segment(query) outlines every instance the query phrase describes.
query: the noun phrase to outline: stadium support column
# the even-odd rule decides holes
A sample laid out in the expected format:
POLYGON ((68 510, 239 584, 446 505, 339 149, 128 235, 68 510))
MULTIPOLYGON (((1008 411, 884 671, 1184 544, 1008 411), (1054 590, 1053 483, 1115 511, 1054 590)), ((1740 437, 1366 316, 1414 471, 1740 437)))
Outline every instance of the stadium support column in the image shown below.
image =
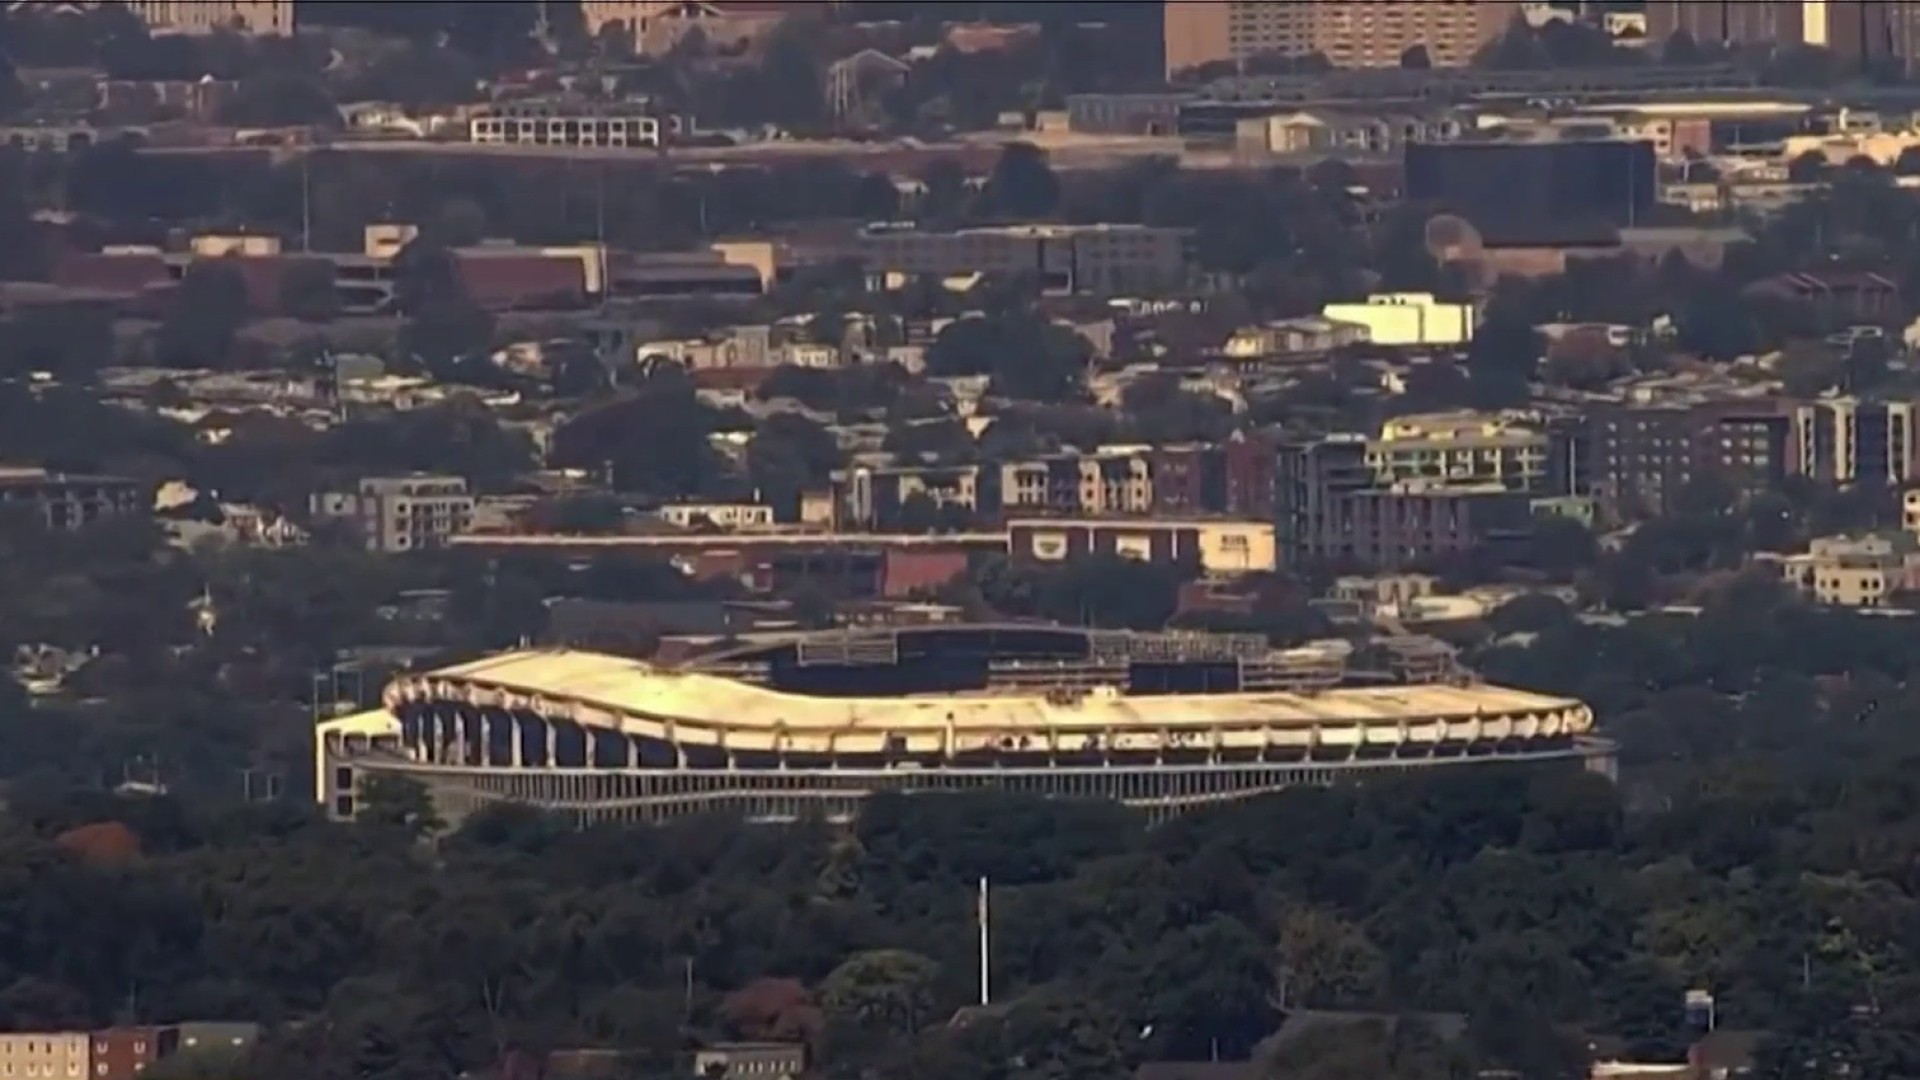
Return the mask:
POLYGON ((443 716, 443 726, 444 750, 442 764, 458 766, 465 764, 464 730, 461 718, 461 707, 455 704, 449 704, 444 707, 443 716))
POLYGON ((558 768, 558 747, 557 728, 555 722, 550 718, 542 717, 545 728, 545 766, 549 769, 558 768))
POLYGON ((470 706, 456 706, 459 715, 462 747, 461 764, 466 767, 485 765, 486 744, 485 729, 478 711, 470 706))
POLYGON ((524 768, 524 731, 522 717, 514 710, 503 710, 502 715, 508 724, 509 733, 508 766, 516 771, 524 768))

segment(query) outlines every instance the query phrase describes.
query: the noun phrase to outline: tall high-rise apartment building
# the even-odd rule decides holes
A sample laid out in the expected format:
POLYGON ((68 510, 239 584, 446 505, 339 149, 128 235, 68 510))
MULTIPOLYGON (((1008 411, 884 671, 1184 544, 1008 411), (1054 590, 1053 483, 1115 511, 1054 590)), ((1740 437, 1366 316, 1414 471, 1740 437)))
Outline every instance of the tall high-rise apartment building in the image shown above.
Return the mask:
POLYGON ((1169 0, 1165 5, 1164 41, 1166 74, 1214 61, 1241 60, 1264 54, 1293 55, 1322 54, 1337 68, 1395 67, 1410 48, 1423 47, 1434 66, 1464 66, 1482 45, 1503 32, 1520 7, 1510 0, 1239 0, 1169 0))
POLYGON ((1656 43, 1683 32, 1697 41, 1733 45, 1778 45, 1801 44, 1828 48, 1852 63, 1895 59, 1911 65, 1920 58, 1920 0, 1649 0, 1647 7, 1648 34, 1656 43))

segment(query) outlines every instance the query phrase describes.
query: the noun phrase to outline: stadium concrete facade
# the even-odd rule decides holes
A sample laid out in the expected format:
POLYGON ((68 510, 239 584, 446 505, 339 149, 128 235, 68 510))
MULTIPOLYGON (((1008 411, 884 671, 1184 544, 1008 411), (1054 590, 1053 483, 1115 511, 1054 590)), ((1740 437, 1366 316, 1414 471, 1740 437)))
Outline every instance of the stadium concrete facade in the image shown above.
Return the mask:
POLYGON ((1361 673, 1337 650, 1272 651, 1258 638, 1205 635, 1124 634, 1034 626, 944 626, 766 637, 725 643, 677 666, 576 650, 521 650, 393 681, 379 710, 322 723, 316 735, 316 793, 336 815, 350 816, 368 777, 398 774, 423 782, 450 820, 494 801, 518 801, 573 815, 580 820, 652 820, 715 810, 775 821, 813 814, 846 819, 873 793, 989 789, 1117 800, 1159 817, 1218 801, 1379 772, 1503 761, 1574 762, 1609 770, 1612 758, 1579 701, 1479 683, 1448 662, 1361 673))

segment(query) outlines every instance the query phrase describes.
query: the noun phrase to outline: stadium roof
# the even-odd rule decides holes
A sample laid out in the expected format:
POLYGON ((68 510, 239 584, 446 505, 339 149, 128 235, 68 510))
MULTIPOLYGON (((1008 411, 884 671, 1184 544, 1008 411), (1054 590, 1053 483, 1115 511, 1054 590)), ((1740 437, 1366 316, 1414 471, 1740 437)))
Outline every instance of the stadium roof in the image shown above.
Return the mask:
POLYGON ((1591 727, 1591 713, 1578 701, 1486 685, 1426 685, 1337 689, 1311 694, 1275 692, 1129 696, 1113 691, 1068 696, 1029 692, 990 692, 875 698, 811 696, 774 690, 721 676, 658 667, 638 660, 596 653, 563 650, 513 652, 396 681, 389 689, 389 707, 409 701, 463 701, 563 718, 593 729, 662 732, 674 741, 715 743, 736 747, 844 750, 890 738, 936 738, 947 748, 1011 737, 1097 736, 1116 732, 1244 733, 1245 742, 1275 728, 1341 729, 1490 721, 1526 724, 1529 734, 1583 734, 1591 727))

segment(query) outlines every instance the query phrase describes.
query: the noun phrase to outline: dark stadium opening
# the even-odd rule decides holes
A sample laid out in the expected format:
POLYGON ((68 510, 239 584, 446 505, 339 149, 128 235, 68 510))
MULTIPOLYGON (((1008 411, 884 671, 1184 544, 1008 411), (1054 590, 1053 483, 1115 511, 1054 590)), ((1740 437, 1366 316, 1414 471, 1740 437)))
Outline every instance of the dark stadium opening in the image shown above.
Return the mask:
POLYGON ((595 731, 590 734, 592 756, 591 765, 596 768, 622 768, 628 764, 630 742, 625 736, 617 732, 603 731, 595 731))
POLYGON ((555 723, 554 728, 554 738, 556 759, 555 764, 562 768, 585 768, 591 764, 588 758, 589 750, 587 734, 581 727, 570 723, 555 723))
POLYGON ((822 697, 880 697, 963 692, 984 689, 988 683, 988 665, 985 656, 928 656, 904 657, 894 664, 803 664, 790 657, 776 658, 769 673, 769 684, 778 690, 822 697))
POLYGON ((1178 694, 1232 693, 1241 691, 1240 667, 1235 661, 1218 662, 1134 662, 1129 669, 1128 694, 1143 696, 1178 694))

